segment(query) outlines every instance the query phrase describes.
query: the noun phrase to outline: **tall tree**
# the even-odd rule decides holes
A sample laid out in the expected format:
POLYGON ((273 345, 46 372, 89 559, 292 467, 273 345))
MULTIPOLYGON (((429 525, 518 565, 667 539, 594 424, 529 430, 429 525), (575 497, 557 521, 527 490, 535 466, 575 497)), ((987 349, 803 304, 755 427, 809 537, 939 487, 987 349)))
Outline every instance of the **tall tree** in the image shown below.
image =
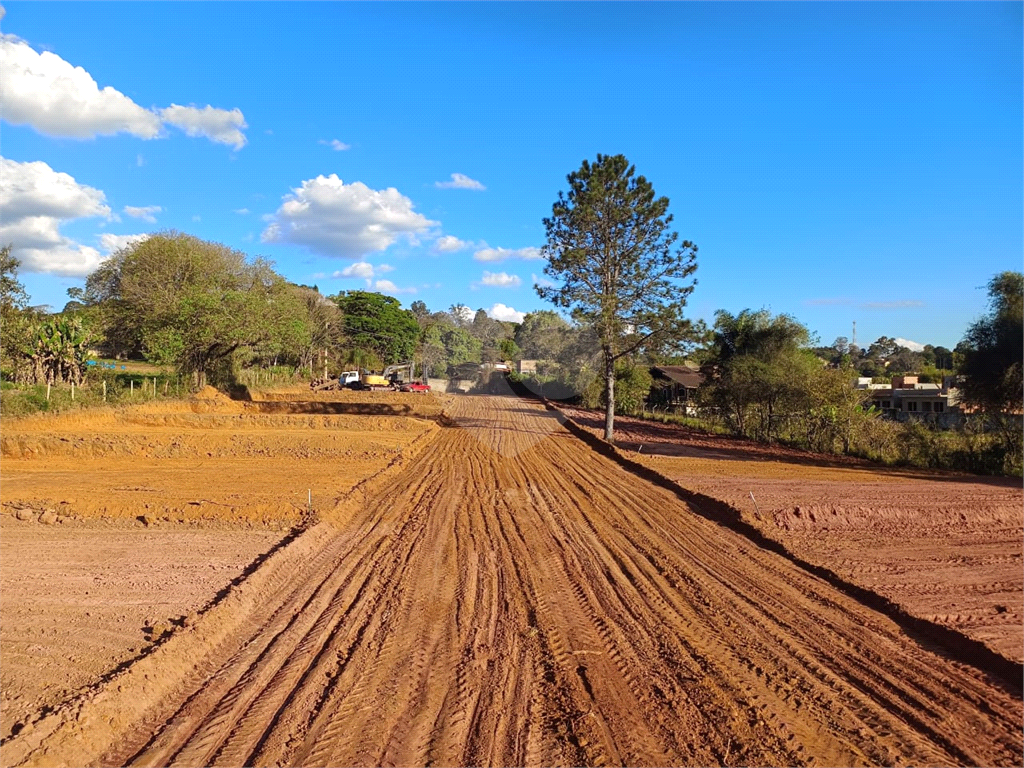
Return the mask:
POLYGON ((549 260, 543 272, 555 281, 554 286, 536 286, 539 296, 571 311, 574 321, 594 328, 602 354, 605 391, 605 440, 614 442, 615 362, 649 344, 656 344, 667 338, 683 338, 691 331, 691 323, 682 317, 682 310, 697 281, 688 280, 696 269, 697 247, 688 240, 677 244, 678 234, 670 229, 673 219, 667 197, 656 197, 652 185, 621 155, 609 156, 598 154, 595 163, 584 160, 579 170, 568 175, 569 193, 560 192, 550 218, 544 219, 547 240, 541 252, 549 260))
POLYGON ((1024 273, 1009 271, 994 276, 988 286, 990 301, 989 313, 970 326, 958 348, 962 356, 958 371, 962 377, 962 397, 965 402, 993 414, 1021 411, 1024 383, 1024 273))
POLYGON ((342 323, 344 338, 350 347, 373 354, 385 365, 411 360, 415 351, 420 334, 420 327, 412 312, 402 309, 399 301, 393 297, 371 292, 354 290, 342 293, 334 298, 343 315, 342 323))
POLYGON ((814 370, 821 367, 812 353, 804 348, 810 338, 807 329, 789 315, 772 316, 767 310, 753 311, 746 309, 735 315, 723 310, 717 312, 711 351, 702 368, 705 378, 704 391, 718 409, 731 419, 737 431, 771 441, 773 433, 774 420, 788 412, 805 406, 805 385, 814 370))
POLYGON ((20 261, 12 255, 12 245, 9 244, 0 248, 0 318, 5 319, 13 312, 19 311, 27 305, 28 297, 23 285, 17 277, 20 261))
POLYGON ((230 367, 235 351, 262 344, 288 326, 297 304, 288 284, 263 259, 247 260, 245 254, 220 244, 176 232, 165 232, 131 244, 115 253, 86 279, 86 303, 102 305, 107 337, 121 350, 139 350, 154 363, 176 365, 182 372, 195 374, 197 384, 203 383, 209 370, 230 367))
POLYGON ((34 343, 40 320, 36 313, 27 306, 29 298, 17 275, 21 263, 12 253, 12 245, 0 247, 0 368, 5 376, 16 381, 30 381, 36 372, 31 360, 31 353, 29 349, 34 343))

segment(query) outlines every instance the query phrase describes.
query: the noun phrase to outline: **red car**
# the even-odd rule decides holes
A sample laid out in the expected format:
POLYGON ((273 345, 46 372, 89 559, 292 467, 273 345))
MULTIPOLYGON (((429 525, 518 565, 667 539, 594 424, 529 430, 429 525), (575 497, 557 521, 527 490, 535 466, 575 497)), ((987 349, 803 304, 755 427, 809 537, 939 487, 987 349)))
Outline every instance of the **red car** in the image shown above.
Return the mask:
POLYGON ((403 384, 400 389, 401 392, 429 393, 431 389, 429 385, 416 382, 410 382, 412 383, 403 384))

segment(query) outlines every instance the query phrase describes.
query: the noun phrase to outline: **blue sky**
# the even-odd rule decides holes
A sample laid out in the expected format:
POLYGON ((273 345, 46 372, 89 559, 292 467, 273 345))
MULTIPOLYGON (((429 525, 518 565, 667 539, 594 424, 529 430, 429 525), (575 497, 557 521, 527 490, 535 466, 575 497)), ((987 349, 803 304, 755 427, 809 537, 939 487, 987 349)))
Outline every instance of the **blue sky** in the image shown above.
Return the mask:
POLYGON ((272 259, 285 277, 329 293, 370 286, 438 310, 460 302, 507 319, 545 306, 531 287, 542 272, 543 223, 568 174, 598 153, 625 154, 670 202, 678 233, 699 245, 697 286, 689 301, 689 314, 712 322, 715 309, 766 308, 795 315, 826 343, 856 327, 860 344, 884 335, 952 347, 986 307, 985 283, 998 271, 1022 268, 1022 3, 626 4, 42 3, 4 2, 0 139, 0 240, 16 243, 32 302, 63 306, 66 292, 126 236, 173 228, 272 259))

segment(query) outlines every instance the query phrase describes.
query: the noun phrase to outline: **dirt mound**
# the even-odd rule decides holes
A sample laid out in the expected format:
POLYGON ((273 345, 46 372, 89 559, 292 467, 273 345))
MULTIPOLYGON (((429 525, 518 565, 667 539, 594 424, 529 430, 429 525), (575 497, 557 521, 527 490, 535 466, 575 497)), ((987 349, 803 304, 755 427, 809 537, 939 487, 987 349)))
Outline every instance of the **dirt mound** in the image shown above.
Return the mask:
POLYGON ((3 462, 3 500, 22 508, 59 506, 63 514, 130 519, 148 515, 166 523, 226 520, 245 525, 296 524, 301 518, 311 491, 315 509, 330 509, 356 484, 389 465, 418 441, 438 433, 436 421, 401 415, 365 415, 284 408, 280 412, 262 413, 254 403, 235 402, 209 389, 200 394, 209 399, 184 401, 155 401, 128 408, 92 410, 5 425, 0 447, 3 462))
POLYGON ((210 385, 206 385, 192 395, 192 399, 199 400, 204 400, 208 401, 213 400, 230 399, 226 395, 210 385))

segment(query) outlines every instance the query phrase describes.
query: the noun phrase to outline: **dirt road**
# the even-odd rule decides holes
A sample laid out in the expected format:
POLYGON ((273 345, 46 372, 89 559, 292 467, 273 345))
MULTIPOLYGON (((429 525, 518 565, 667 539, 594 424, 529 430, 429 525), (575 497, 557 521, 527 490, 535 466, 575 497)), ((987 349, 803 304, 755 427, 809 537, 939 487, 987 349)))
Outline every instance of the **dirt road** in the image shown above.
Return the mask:
MULTIPOLYGON (((890 620, 746 539, 693 513, 675 496, 624 471, 571 435, 539 406, 511 398, 463 398, 452 413, 456 424, 360 506, 346 508, 293 542, 296 554, 263 583, 250 611, 140 722, 131 721, 131 682, 36 732, 6 745, 5 764, 66 763, 88 758, 81 733, 110 732, 102 764, 177 765, 760 764, 1008 765, 1022 763, 1021 691, 920 646, 890 620)), ((185 654, 172 639, 146 672, 143 692, 181 672, 185 654)))
MULTIPOLYGON (((731 437, 706 435, 685 427, 624 416, 616 420, 616 444, 635 461, 690 490, 729 504, 743 520, 799 557, 893 601, 913 615, 950 628, 1018 664, 1024 661, 1024 496, 1019 479, 986 477, 906 468, 887 468, 854 458, 810 453, 776 444, 769 446, 731 437)), ((592 435, 603 435, 604 413, 560 406, 559 410, 592 435)))

